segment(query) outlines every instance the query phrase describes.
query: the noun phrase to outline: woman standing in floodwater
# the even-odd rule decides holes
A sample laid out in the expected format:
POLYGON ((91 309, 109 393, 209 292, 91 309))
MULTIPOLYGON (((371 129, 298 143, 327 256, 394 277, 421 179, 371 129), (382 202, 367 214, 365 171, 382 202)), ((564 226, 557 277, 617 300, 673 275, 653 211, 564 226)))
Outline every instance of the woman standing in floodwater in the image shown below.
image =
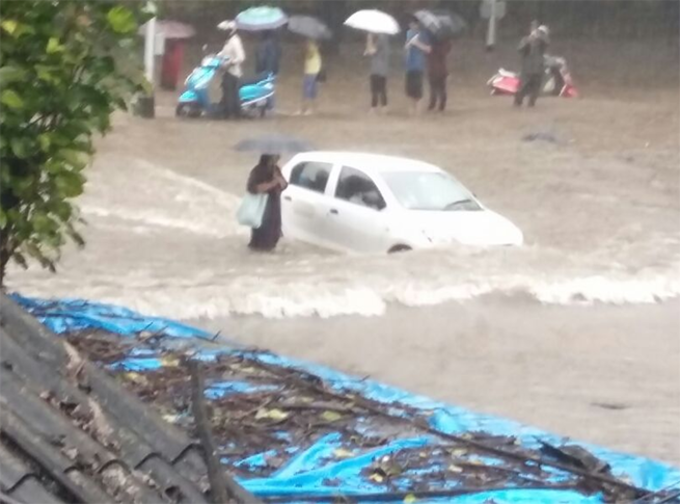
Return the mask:
POLYGON ((263 154, 257 166, 251 171, 247 184, 247 191, 253 194, 268 193, 268 198, 261 226, 252 230, 249 248, 253 250, 264 251, 273 251, 282 235, 281 200, 281 193, 288 185, 284 178, 278 165, 279 156, 263 154))

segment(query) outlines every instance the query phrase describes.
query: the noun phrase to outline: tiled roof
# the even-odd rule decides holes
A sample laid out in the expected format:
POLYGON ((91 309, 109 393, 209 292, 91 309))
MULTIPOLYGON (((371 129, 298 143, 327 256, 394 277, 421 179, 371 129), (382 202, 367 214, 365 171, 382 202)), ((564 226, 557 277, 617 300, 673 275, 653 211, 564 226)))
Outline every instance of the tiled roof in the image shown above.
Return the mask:
MULTIPOLYGON (((54 335, 5 296, 1 294, 0 320, 0 501, 43 504, 68 502, 103 503, 207 503, 208 479, 200 446, 182 431, 166 422, 136 397, 126 391, 104 372, 81 356, 67 341, 54 335)), ((232 502, 259 502, 236 484, 231 492, 232 502)))

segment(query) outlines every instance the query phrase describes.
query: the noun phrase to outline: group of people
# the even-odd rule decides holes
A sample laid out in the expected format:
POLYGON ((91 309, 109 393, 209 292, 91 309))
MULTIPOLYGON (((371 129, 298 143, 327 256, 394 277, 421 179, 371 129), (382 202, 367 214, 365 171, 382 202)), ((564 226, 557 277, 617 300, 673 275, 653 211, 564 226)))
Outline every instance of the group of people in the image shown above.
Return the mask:
MULTIPOLYGON (((405 92, 410 102, 410 115, 418 115, 424 92, 424 85, 426 77, 429 84, 429 102, 428 111, 445 111, 447 104, 447 79, 449 74, 447 62, 452 46, 450 39, 439 39, 429 34, 414 17, 410 22, 404 49, 405 81, 405 92)), ((534 106, 540 92, 544 69, 544 57, 548 44, 548 27, 533 22, 529 36, 523 38, 519 46, 519 51, 522 57, 521 86, 515 97, 515 105, 520 106, 529 97, 529 106, 534 106)), ((232 22, 226 26, 227 40, 220 54, 226 58, 227 66, 222 79, 222 96, 221 107, 226 118, 239 118, 241 114, 239 89, 243 73, 242 67, 246 58, 242 41, 238 33, 236 24, 232 22)), ((391 45, 388 35, 368 33, 364 55, 370 59, 370 112, 375 113, 387 112, 388 107, 388 78, 390 71, 391 45)), ((318 41, 307 39, 304 46, 304 66, 302 82, 302 104, 299 114, 309 115, 314 113, 319 84, 323 79, 323 63, 318 41)), ((275 32, 264 31, 255 53, 255 70, 257 74, 269 74, 278 75, 282 53, 280 42, 275 32)))
MULTIPOLYGON (((452 44, 447 40, 437 40, 427 34, 415 19, 410 24, 404 48, 406 73, 406 93, 411 101, 411 113, 416 114, 424 94, 424 78, 426 74, 430 85, 430 101, 429 110, 445 111, 447 99, 446 80, 448 75, 447 60, 452 44)), ((225 44, 219 55, 225 58, 226 66, 222 79, 222 91, 221 108, 226 118, 241 118, 240 102, 238 93, 243 73, 243 65, 246 59, 244 48, 235 23, 231 22, 223 26, 228 35, 225 44)), ((391 49, 389 36, 382 34, 368 34, 364 56, 370 57, 370 70, 371 112, 385 112, 388 106, 387 80, 390 68, 391 49)), ((317 41, 307 38, 304 48, 304 66, 302 84, 302 103, 300 114, 307 115, 314 114, 319 82, 323 80, 323 66, 320 48, 317 41)), ((281 45, 274 31, 264 31, 255 53, 255 71, 258 75, 263 73, 277 75, 280 69, 281 45)))
MULTIPOLYGON (((227 34, 227 39, 223 48, 218 54, 225 59, 225 71, 223 72, 221 85, 222 93, 220 108, 225 118, 237 119, 241 117, 241 107, 239 95, 239 89, 242 83, 243 71, 243 65, 246 59, 244 47, 235 22, 228 22, 223 27, 227 34)), ((322 69, 322 60, 319 46, 316 41, 308 39, 305 44, 305 53, 303 87, 303 100, 300 114, 308 115, 314 112, 314 105, 318 92, 318 83, 321 79, 322 69)), ((270 74, 275 76, 279 74, 282 52, 280 42, 275 31, 263 31, 255 55, 255 71, 257 75, 270 74)))
MULTIPOLYGON (((424 78, 426 73, 430 87, 430 98, 428 110, 432 111, 437 110, 441 112, 445 110, 447 101, 447 87, 446 83, 448 75, 447 57, 451 49, 451 42, 447 40, 437 40, 427 34, 416 20, 412 20, 406 38, 406 43, 404 47, 406 72, 405 85, 405 92, 411 103, 410 110, 411 114, 416 115, 419 111, 419 106, 424 94, 424 78)), ((365 55, 371 58, 370 79, 371 101, 371 112, 386 112, 388 107, 387 86, 387 80, 389 72, 390 50, 390 44, 388 36, 383 34, 368 34, 365 55)))

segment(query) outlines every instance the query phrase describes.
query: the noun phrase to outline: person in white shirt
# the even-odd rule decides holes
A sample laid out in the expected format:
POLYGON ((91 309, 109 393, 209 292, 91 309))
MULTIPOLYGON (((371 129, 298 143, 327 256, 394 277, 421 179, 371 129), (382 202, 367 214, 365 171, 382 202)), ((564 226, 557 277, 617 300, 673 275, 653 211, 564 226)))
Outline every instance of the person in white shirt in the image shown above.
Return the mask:
POLYGON ((240 81, 242 74, 242 65, 246 58, 242 42, 240 37, 237 32, 236 22, 232 21, 222 24, 220 24, 220 28, 227 31, 227 40, 222 50, 218 55, 227 59, 226 68, 222 78, 222 98, 221 105, 224 116, 228 118, 241 118, 241 108, 239 95, 240 81))

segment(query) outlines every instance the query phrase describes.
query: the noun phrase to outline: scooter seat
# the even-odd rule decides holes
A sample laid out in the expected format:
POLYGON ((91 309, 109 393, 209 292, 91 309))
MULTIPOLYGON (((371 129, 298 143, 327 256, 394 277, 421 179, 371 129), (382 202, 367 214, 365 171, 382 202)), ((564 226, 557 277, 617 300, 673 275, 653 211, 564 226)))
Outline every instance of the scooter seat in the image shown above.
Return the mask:
POLYGON ((499 68, 498 74, 503 77, 508 77, 513 78, 517 77, 517 73, 515 72, 508 71, 502 68, 500 70, 499 68))
POLYGON ((245 78, 241 79, 240 84, 241 86, 252 85, 257 84, 267 79, 269 74, 265 73, 260 73, 260 74, 247 78, 245 78))

